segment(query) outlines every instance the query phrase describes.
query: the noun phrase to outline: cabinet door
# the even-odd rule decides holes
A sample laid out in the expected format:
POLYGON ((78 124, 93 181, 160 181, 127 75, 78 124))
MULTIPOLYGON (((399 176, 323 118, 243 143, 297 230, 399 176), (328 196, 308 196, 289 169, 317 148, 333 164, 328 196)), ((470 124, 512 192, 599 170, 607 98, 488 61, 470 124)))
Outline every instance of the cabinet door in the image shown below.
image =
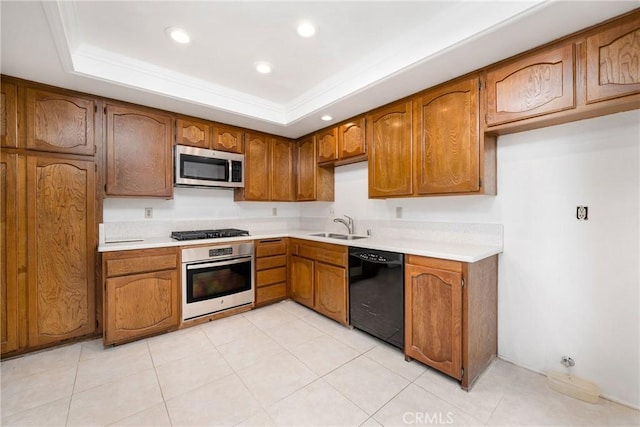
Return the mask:
POLYGON ((586 45, 587 67, 587 103, 633 94, 640 92, 640 22, 635 14, 620 21, 610 24, 596 34, 587 38, 586 45))
POLYGON ((296 201, 310 201, 316 199, 316 159, 315 140, 313 136, 299 141, 296 147, 296 160, 297 164, 296 185, 296 201))
POLYGON ((32 347, 92 333, 95 329, 95 276, 94 272, 96 243, 95 167, 93 162, 35 156, 27 158, 27 192, 28 284, 29 343, 32 347))
POLYGON ((347 324, 347 291, 346 268, 338 267, 315 261, 315 309, 319 312, 343 324, 347 324))
POLYGON ((490 126, 569 109, 575 107, 574 64, 574 44, 572 43, 561 47, 521 59, 489 71, 487 75, 487 125, 490 126))
POLYGON ((212 149, 230 152, 240 153, 244 153, 243 136, 244 133, 242 129, 224 125, 216 124, 213 130, 212 149))
POLYGON ((180 318, 179 310, 178 275, 177 270, 164 271, 111 278, 106 280, 106 305, 105 310, 106 320, 104 341, 105 345, 128 340, 171 329, 178 326, 180 318))
POLYGON ((210 125, 204 121, 188 119, 177 119, 176 124, 176 135, 175 144, 184 145, 197 147, 207 149, 211 149, 211 132, 210 125))
POLYGON ((475 192, 479 190, 479 147, 480 143, 478 109, 478 78, 473 78, 462 82, 444 86, 425 95, 415 101, 416 137, 416 189, 418 194, 437 194, 475 192))
POLYGON ((461 379, 462 352, 462 290, 460 273, 421 266, 407 264, 405 268, 405 354, 457 379, 461 379))
POLYGON ((0 323, 1 352, 5 353, 18 349, 18 329, 19 325, 18 308, 18 278, 17 253, 19 245, 17 227, 18 210, 17 201, 18 184, 17 179, 17 155, 2 152, 0 156, 0 215, 1 219, 0 232, 0 274, 1 296, 0 308, 1 312, 0 323))
POLYGON ((367 116, 367 138, 369 144, 368 186, 370 198, 400 196, 407 196, 413 194, 412 161, 412 119, 411 102, 392 105, 367 116))
POLYGON ((94 131, 95 123, 96 102, 92 99, 66 95, 34 89, 26 89, 26 148, 36 150, 87 155, 93 156, 96 152, 94 131))
POLYGON ((171 116, 147 110, 109 104, 106 108, 107 164, 107 175, 106 194, 110 196, 149 196, 170 198, 173 192, 172 159, 172 120, 171 116))
POLYGON ((293 255, 291 256, 290 271, 290 282, 291 298, 296 301, 311 308, 314 308, 314 293, 313 289, 314 273, 314 261, 293 255))
POLYGON ((332 162, 337 160, 337 146, 338 142, 337 137, 337 128, 331 128, 316 133, 317 148, 318 152, 317 163, 323 163, 332 162))
POLYGON ((340 125, 338 132, 338 156, 340 160, 361 156, 366 154, 365 123, 365 117, 340 125))
POLYGON ((17 147, 17 92, 16 85, 9 83, 1 82, 0 91, 0 146, 5 147, 17 147))
POLYGON ((271 141, 271 160, 270 177, 269 181, 271 186, 271 200, 276 201, 295 201, 294 182, 294 145, 287 140, 279 138, 273 138, 271 141))
POLYGON ((262 134, 258 134, 246 133, 245 176, 245 181, 244 194, 245 200, 266 201, 270 201, 270 187, 269 183, 270 171, 270 145, 268 137, 262 134))

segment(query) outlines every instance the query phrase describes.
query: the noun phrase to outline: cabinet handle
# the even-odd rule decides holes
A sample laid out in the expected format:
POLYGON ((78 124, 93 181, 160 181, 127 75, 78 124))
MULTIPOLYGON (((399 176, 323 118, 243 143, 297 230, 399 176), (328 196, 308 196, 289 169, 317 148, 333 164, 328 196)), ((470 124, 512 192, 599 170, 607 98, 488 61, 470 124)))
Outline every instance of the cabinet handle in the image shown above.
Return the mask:
POLYGON ((265 243, 271 243, 280 242, 283 240, 281 239, 268 239, 266 240, 260 240, 259 242, 260 244, 265 243))

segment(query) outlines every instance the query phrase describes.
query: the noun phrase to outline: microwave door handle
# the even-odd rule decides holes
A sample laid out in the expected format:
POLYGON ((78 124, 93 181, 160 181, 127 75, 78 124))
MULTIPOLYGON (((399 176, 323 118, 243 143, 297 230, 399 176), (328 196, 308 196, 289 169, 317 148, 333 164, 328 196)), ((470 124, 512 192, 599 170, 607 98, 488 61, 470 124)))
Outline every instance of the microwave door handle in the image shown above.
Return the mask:
POLYGON ((204 264, 190 264, 186 266, 186 270, 194 270, 198 269, 228 265, 238 264, 251 261, 251 257, 245 257, 241 258, 236 258, 229 260, 222 260, 217 262, 213 262, 204 264))

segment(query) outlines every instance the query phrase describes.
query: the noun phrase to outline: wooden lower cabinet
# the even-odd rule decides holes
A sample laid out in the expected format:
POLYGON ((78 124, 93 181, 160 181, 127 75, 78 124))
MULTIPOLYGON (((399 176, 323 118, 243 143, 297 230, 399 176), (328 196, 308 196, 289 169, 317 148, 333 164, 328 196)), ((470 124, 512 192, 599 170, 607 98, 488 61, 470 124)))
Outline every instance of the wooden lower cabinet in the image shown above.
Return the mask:
POLYGON ((179 328, 180 312, 179 248, 163 248, 113 252, 103 253, 103 273, 105 277, 104 313, 105 321, 103 340, 104 345, 116 344, 179 328))
POLYGON ((0 333, 2 354, 17 350, 19 346, 19 329, 21 325, 25 326, 26 322, 19 322, 18 245, 18 211, 17 207, 18 193, 17 182, 18 178, 17 165, 17 155, 3 152, 0 155, 0 215, 1 219, 0 236, 0 261, 1 311, 0 320, 1 328, 0 333))
POLYGON ((29 336, 29 346, 37 346, 59 342, 67 339, 91 334, 96 330, 95 311, 95 250, 97 242, 96 233, 95 162, 43 156, 27 156, 26 182, 27 186, 27 273, 29 336))
POLYGON ((314 260, 292 255, 290 261, 290 276, 291 280, 290 287, 290 294, 292 299, 310 308, 314 308, 314 294, 313 290, 314 278, 314 260))
POLYGON ((256 260, 255 267, 256 271, 255 288, 255 306, 261 306, 285 299, 288 297, 287 281, 288 274, 287 269, 287 239, 281 238, 277 239, 267 239, 255 241, 255 250, 256 260))
POLYGON ((34 152, 3 152, 0 163, 2 205, 0 209, 2 216, 2 265, 1 269, 2 299, 2 354, 14 354, 93 334, 96 330, 95 287, 95 249, 97 245, 96 214, 96 174, 94 161, 77 156, 70 158, 34 152))
POLYGON ((347 315, 348 312, 347 301, 348 288, 347 287, 346 268, 335 266, 316 261, 315 266, 315 309, 322 314, 344 324, 348 322, 347 315))
POLYGON ((292 299, 314 310, 343 324, 348 324, 347 252, 349 250, 346 246, 321 243, 295 239, 291 239, 290 245, 291 249, 290 266, 290 293, 292 299))
POLYGON ((405 264, 405 355, 461 381, 462 388, 468 390, 497 354, 497 255, 474 263, 467 263, 408 255, 405 264))

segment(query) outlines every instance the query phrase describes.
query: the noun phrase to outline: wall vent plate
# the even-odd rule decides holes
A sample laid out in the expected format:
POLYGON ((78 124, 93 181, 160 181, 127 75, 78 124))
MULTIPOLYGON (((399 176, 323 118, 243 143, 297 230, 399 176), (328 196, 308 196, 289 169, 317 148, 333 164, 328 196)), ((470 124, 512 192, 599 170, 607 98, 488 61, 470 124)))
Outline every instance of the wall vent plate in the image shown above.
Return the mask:
POLYGON ((588 220, 588 206, 577 206, 576 214, 576 218, 579 220, 588 220))

